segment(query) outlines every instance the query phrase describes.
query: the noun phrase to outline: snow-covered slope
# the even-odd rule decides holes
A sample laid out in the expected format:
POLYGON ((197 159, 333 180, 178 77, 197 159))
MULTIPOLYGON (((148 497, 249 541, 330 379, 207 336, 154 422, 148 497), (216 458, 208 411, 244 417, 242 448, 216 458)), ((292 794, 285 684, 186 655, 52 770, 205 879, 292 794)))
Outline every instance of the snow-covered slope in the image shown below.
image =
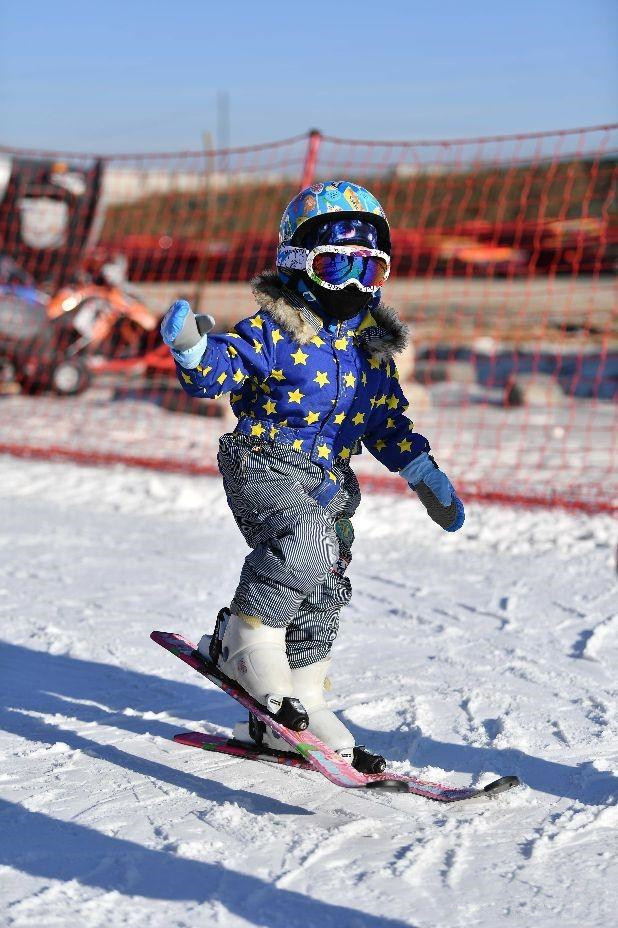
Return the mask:
POLYGON ((432 524, 414 499, 367 496, 355 521, 357 538, 350 574, 356 592, 334 650, 332 697, 360 741, 392 757, 393 767, 460 785, 516 772, 527 785, 492 801, 442 807, 412 796, 344 792, 312 773, 244 762, 175 745, 170 735, 187 727, 227 733, 243 710, 147 639, 152 627, 181 631, 193 639, 211 627, 217 608, 229 601, 245 550, 217 481, 22 461, 0 459, 1 552, 0 557, 0 751, 0 923, 13 926, 326 926, 374 928, 484 926, 609 926, 615 923, 609 896, 616 883, 618 598, 614 560, 615 526, 608 518, 471 506, 464 531, 449 537, 432 524))

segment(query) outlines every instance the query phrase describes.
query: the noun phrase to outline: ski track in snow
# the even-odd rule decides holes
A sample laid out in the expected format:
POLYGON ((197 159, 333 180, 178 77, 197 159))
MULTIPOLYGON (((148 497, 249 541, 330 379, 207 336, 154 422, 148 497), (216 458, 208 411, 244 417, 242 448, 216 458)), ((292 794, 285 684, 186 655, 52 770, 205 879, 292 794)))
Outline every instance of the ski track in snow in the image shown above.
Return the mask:
POLYGON ((367 495, 355 520, 357 538, 350 573, 355 593, 333 652, 333 701, 358 739, 390 757, 393 769, 460 785, 515 772, 526 785, 494 800, 442 806, 411 796, 342 791, 314 773, 252 763, 176 745, 170 736, 186 727, 225 734, 242 715, 241 707, 148 640, 152 627, 181 632, 194 639, 211 628, 217 609, 230 600, 245 550, 217 480, 6 459, 0 460, 0 665, 2 766, 0 770, 0 923, 15 928, 58 926, 318 926, 373 928, 492 928, 496 925, 605 928, 615 923, 610 888, 618 882, 616 861, 618 600, 614 559, 617 526, 607 517, 470 505, 463 532, 445 536, 412 500, 367 495))

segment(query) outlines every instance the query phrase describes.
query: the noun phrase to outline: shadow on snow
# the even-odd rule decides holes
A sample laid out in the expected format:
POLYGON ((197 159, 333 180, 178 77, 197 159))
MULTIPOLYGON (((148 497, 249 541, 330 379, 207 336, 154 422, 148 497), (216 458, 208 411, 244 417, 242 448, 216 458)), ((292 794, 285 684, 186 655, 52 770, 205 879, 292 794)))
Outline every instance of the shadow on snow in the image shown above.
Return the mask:
MULTIPOLYGON (((23 714, 27 712, 58 715, 76 719, 83 724, 98 723, 122 729, 139 736, 149 734, 168 739, 178 730, 178 725, 125 713, 126 708, 139 712, 171 712, 199 726, 204 719, 231 728, 244 711, 228 696, 210 685, 179 682, 125 668, 48 653, 0 642, 0 664, 3 690, 8 694, 0 707, 0 727, 20 736, 52 744, 62 740, 72 747, 141 774, 154 777, 194 792, 202 798, 217 801, 232 800, 254 813, 309 814, 305 808, 289 805, 274 798, 259 797, 253 792, 228 789, 221 784, 141 758, 113 746, 90 740, 74 732, 23 714)), ((488 771, 501 775, 516 773, 531 789, 593 805, 601 805, 614 798, 618 789, 618 778, 610 773, 596 770, 592 761, 573 766, 533 756, 517 749, 440 742, 422 734, 419 729, 398 733, 380 733, 355 725, 346 720, 357 740, 395 760, 408 760, 418 767, 428 765, 475 775, 488 771)))
MULTIPOLYGON (((143 712, 175 712, 199 725, 204 718, 231 728, 242 709, 229 697, 212 687, 181 683, 119 667, 65 656, 57 656, 0 641, 0 729, 27 739, 52 745, 62 740, 71 748, 132 771, 187 790, 204 799, 217 802, 232 801, 254 814, 309 815, 307 809, 249 791, 228 788, 222 784, 138 756, 115 746, 87 738, 68 727, 52 724, 27 713, 38 713, 63 717, 66 724, 75 719, 82 725, 98 724, 124 730, 137 736, 154 735, 169 740, 182 726, 155 719, 146 719, 134 714, 125 714, 126 708, 143 712)), ((171 749, 181 751, 171 742, 171 749)), ((152 643, 146 638, 146 647, 152 643)))
MULTIPOLYGON (((0 678, 2 682, 0 729, 35 742, 53 744, 62 741, 72 748, 126 769, 187 790, 204 799, 216 802, 232 801, 254 814, 309 815, 308 810, 255 792, 236 789, 137 756, 110 744, 100 743, 26 713, 52 714, 84 724, 97 723, 137 735, 155 734, 169 739, 178 726, 123 713, 126 708, 154 712, 173 711, 197 722, 206 717, 227 727, 242 710, 228 697, 211 687, 181 683, 113 666, 37 651, 0 641, 0 678)), ((86 886, 150 899, 217 903, 251 922, 273 928, 317 924, 330 928, 405 928, 405 922, 354 910, 344 905, 322 901, 214 863, 191 860, 165 850, 150 849, 131 841, 106 835, 94 829, 29 810, 19 804, 0 800, 0 863, 37 877, 67 881, 75 880, 86 886)))
POLYGON ((357 911, 343 905, 311 899, 299 892, 275 886, 253 876, 230 870, 219 865, 184 858, 165 851, 149 849, 130 841, 109 836, 75 823, 60 821, 39 812, 32 812, 19 805, 0 800, 0 825, 4 841, 0 853, 0 863, 17 868, 34 876, 65 881, 78 880, 81 884, 107 891, 152 899, 220 903, 228 910, 250 922, 275 928, 289 928, 296 925, 316 925, 337 928, 405 928, 405 922, 357 911))
POLYGON ((589 805, 603 805, 615 799, 618 793, 618 777, 608 772, 596 770, 592 760, 573 766, 530 755, 516 748, 503 748, 442 742, 423 735, 419 728, 398 732, 376 732, 344 720, 354 735, 357 743, 366 744, 373 750, 384 754, 392 760, 408 761, 418 768, 429 766, 441 768, 446 771, 456 771, 478 776, 486 771, 501 776, 516 774, 523 784, 540 792, 577 801, 589 805))

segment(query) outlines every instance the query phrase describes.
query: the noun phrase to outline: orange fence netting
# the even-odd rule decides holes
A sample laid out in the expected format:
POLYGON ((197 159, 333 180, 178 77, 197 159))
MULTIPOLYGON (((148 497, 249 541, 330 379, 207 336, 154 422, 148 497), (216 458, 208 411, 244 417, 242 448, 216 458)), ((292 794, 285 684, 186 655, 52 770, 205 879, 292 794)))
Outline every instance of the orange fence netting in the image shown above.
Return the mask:
MULTIPOLYGON (((400 363, 416 425, 429 438, 438 460, 468 498, 575 507, 591 511, 610 511, 617 506, 618 331, 614 274, 618 255, 616 192, 618 126, 606 126, 550 133, 432 142, 348 141, 313 133, 271 144, 222 151, 110 156, 0 149, 0 451, 94 462, 116 462, 198 473, 215 473, 218 434, 234 426, 224 401, 191 400, 182 393, 158 333, 158 319, 174 298, 187 297, 196 310, 211 312, 222 329, 255 310, 248 281, 274 263, 279 215, 302 185, 345 176, 368 187, 380 199, 392 227, 392 271, 383 296, 411 326, 413 346, 400 363)), ((363 453, 356 468, 367 487, 399 491, 406 486, 363 453)))

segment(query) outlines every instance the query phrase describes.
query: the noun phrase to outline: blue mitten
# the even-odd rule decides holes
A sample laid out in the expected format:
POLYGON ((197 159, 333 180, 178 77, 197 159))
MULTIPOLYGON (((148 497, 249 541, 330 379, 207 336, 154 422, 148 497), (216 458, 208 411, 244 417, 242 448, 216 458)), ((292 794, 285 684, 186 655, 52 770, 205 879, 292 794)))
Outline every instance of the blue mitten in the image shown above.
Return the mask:
POLYGON ((172 355, 181 366, 188 370, 196 368, 200 362, 207 347, 207 333, 214 327, 214 319, 208 315, 195 315, 191 310, 189 303, 184 300, 178 300, 172 305, 163 318, 161 324, 161 333, 163 341, 170 347, 172 355))
POLYGON ((399 472, 416 492, 431 518, 446 531, 455 532, 461 528, 465 519, 464 508, 447 476, 440 470, 434 460, 427 452, 423 452, 399 472))

